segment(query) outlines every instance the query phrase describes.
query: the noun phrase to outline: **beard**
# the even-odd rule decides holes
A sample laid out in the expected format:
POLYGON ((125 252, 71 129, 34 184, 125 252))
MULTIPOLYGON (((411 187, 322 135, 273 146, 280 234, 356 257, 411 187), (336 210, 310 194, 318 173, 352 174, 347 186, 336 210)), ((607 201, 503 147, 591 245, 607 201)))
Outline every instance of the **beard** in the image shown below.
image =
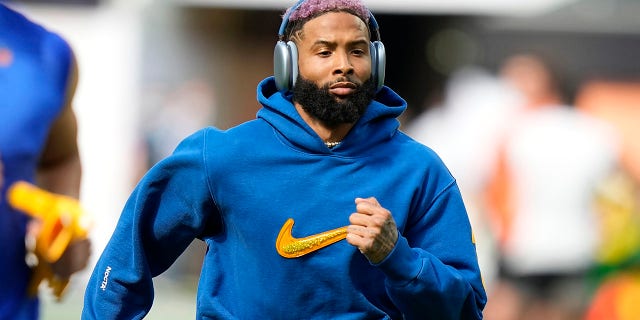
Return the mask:
POLYGON ((375 96, 375 86, 372 80, 369 79, 355 89, 354 93, 340 100, 329 92, 329 88, 332 83, 326 84, 322 87, 318 87, 315 83, 298 75, 295 85, 292 90, 293 95, 292 99, 300 104, 305 112, 322 123, 329 128, 335 128, 341 124, 349 123, 350 124, 355 123, 364 113, 367 107, 375 96))

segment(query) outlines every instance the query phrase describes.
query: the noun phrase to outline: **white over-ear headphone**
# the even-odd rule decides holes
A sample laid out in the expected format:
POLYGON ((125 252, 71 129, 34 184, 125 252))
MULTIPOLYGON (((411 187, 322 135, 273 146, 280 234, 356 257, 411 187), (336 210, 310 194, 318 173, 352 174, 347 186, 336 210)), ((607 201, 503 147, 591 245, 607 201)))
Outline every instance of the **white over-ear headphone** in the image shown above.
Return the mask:
MULTIPOLYGON (((294 5, 284 17, 281 24, 278 35, 279 39, 274 50, 274 76, 277 89, 281 92, 287 92, 293 87, 298 76, 298 53, 296 45, 293 41, 284 41, 285 36, 284 34, 290 15, 306 0, 301 0, 294 5)), ((373 38, 375 34, 375 40, 370 42, 371 68, 371 78, 374 82, 376 86, 376 91, 379 91, 384 85, 386 56, 384 46, 380 39, 379 31, 379 27, 372 13, 369 11, 369 26, 373 38)))

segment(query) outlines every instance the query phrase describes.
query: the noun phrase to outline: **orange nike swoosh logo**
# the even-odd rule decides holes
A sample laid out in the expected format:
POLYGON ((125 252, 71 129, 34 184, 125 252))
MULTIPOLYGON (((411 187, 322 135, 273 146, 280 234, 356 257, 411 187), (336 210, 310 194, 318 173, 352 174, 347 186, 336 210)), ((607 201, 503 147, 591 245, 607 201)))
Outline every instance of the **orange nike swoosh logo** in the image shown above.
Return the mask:
POLYGON ((296 258, 320 249, 346 238, 346 226, 302 238, 294 238, 291 233, 294 222, 290 217, 284 224, 278 235, 276 243, 276 251, 282 256, 286 258, 296 258))

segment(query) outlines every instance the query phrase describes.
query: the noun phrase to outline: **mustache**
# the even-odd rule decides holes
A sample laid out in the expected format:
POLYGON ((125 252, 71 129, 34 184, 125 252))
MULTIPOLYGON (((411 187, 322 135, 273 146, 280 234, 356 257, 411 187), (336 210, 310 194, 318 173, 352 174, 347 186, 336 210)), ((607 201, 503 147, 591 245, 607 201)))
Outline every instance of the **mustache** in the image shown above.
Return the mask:
POLYGON ((346 82, 350 83, 354 85, 356 89, 360 89, 361 88, 363 84, 359 82, 353 77, 344 77, 344 76, 337 79, 324 84, 321 89, 327 89, 327 90, 334 85, 338 83, 342 83, 346 82))

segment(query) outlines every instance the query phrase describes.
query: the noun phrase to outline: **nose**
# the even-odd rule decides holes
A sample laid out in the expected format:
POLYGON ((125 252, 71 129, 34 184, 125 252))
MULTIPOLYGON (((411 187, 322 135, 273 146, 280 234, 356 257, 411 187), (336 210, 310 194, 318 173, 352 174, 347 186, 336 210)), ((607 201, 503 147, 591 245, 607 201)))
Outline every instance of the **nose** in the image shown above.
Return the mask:
POLYGON ((336 64, 335 68, 333 72, 334 75, 352 75, 354 72, 354 68, 351 62, 349 55, 346 53, 337 53, 335 54, 336 60, 336 64))

